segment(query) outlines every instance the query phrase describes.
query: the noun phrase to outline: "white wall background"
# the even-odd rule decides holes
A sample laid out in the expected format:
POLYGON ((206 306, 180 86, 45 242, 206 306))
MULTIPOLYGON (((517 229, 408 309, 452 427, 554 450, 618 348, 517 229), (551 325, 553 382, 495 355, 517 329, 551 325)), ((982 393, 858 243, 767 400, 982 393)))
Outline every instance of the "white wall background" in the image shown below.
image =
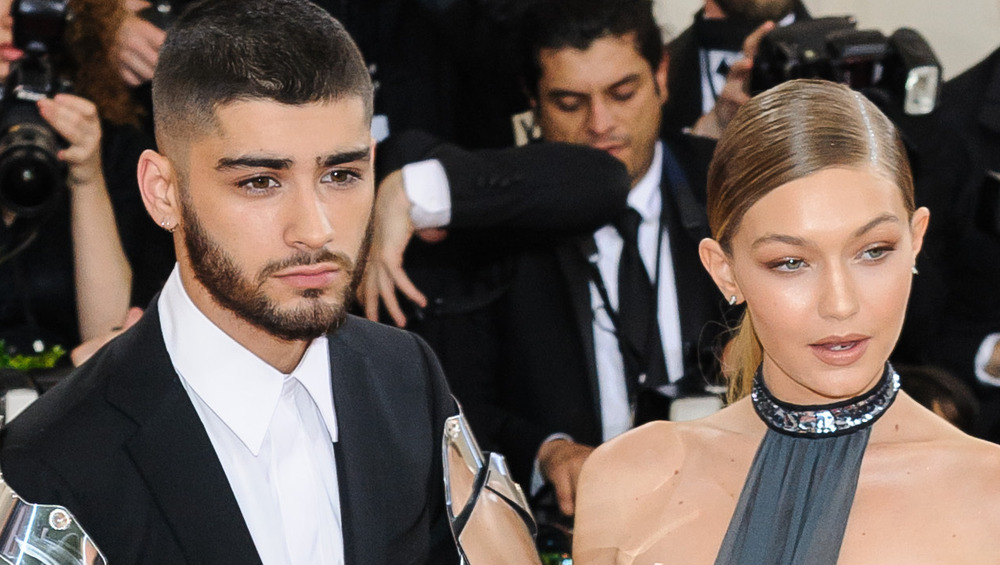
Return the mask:
MULTIPOLYGON (((850 15, 857 16, 859 28, 873 28, 881 30, 888 35, 899 27, 910 27, 919 31, 926 37, 943 65, 945 78, 951 78, 980 60, 1000 46, 1000 0, 802 0, 813 16, 850 15)), ((665 38, 670 38, 684 30, 693 20, 694 13, 704 4, 704 0, 654 0, 657 19, 663 27, 665 38)))

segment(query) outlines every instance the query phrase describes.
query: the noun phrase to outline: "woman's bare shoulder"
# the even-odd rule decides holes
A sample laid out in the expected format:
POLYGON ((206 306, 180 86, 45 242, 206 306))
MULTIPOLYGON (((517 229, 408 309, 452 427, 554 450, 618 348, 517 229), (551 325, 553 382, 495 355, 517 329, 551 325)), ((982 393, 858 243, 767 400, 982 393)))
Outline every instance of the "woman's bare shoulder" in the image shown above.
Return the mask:
POLYGON ((708 417, 687 422, 658 421, 641 426, 602 444, 588 459, 584 469, 584 478, 613 477, 627 477, 631 488, 638 490, 649 488, 648 482, 660 483, 665 475, 670 476, 669 470, 677 471, 715 452, 727 452, 737 443, 757 444, 764 432, 764 426, 754 414, 748 402, 739 402, 708 417))

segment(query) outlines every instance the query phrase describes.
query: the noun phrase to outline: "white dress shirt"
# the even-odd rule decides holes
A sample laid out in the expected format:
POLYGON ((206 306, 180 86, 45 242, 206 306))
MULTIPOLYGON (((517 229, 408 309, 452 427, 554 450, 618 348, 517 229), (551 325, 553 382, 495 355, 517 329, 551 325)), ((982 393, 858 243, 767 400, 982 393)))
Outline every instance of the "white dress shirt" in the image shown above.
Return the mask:
MULTIPOLYGON (((595 284, 591 282, 590 286, 596 363, 602 413, 603 439, 606 441, 630 429, 633 420, 626 386, 624 365, 614 327, 595 284)), ((684 368, 679 309, 669 236, 664 226, 660 251, 660 267, 657 289, 658 310, 657 317, 669 380, 676 383, 683 375, 684 368)), ((654 275, 662 199, 660 188, 663 164, 663 145, 657 142, 652 163, 648 171, 630 192, 627 198, 628 205, 638 211, 642 217, 638 235, 639 252, 651 280, 658 280, 654 275)), ((624 242, 614 226, 605 226, 594 233, 598 251, 591 261, 596 263, 608 293, 612 310, 618 310, 618 267, 624 242)))
POLYGON ((333 401, 330 362, 326 337, 315 338, 290 376, 283 374, 232 339, 206 317, 191 301, 175 267, 158 300, 162 333, 169 356, 205 428, 222 465, 253 540, 264 565, 337 565, 344 564, 339 491, 334 450, 338 435, 333 401))

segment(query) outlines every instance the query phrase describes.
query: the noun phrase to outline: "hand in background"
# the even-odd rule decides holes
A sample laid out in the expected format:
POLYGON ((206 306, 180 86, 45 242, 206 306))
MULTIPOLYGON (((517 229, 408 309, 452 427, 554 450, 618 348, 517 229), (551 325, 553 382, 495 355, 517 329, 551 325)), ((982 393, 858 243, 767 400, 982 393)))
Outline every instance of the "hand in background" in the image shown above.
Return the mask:
POLYGON ((138 16, 137 12, 149 6, 149 3, 143 0, 125 0, 124 4, 128 12, 119 29, 116 40, 119 73, 128 85, 135 87, 151 80, 158 58, 158 52, 165 38, 165 32, 154 25, 138 16))
POLYGON ((720 93, 712 110, 702 116, 695 124, 692 129, 692 133, 704 137, 718 139, 739 108, 751 98, 750 85, 754 59, 757 53, 761 39, 775 27, 774 22, 765 22, 745 39, 742 48, 743 57, 731 65, 724 87, 720 93))
POLYGON ((573 516, 575 511, 575 500, 580 473, 586 459, 593 452, 594 448, 566 439, 554 439, 543 444, 539 450, 538 459, 540 472, 545 480, 553 485, 560 511, 567 516, 573 516))
POLYGON ((103 175, 100 152, 101 138, 101 126, 96 106, 88 100, 71 94, 58 94, 54 97, 42 99, 38 102, 39 114, 71 145, 59 152, 58 157, 68 165, 67 184, 70 189, 103 181, 103 175))
MULTIPOLYGON (((406 318, 395 295, 397 289, 415 303, 422 307, 427 306, 427 299, 412 282, 403 268, 403 255, 415 230, 410 217, 410 204, 404 189, 402 171, 395 171, 387 176, 378 187, 374 207, 372 245, 364 277, 359 289, 366 317, 374 321, 378 320, 378 306, 381 301, 397 326, 402 327, 406 326, 406 318)), ((429 230, 428 240, 444 238, 442 230, 429 230)))
POLYGON ((75 367, 81 365, 106 344, 136 323, 141 317, 143 313, 143 309, 136 307, 129 308, 129 310, 121 326, 113 329, 109 332, 105 334, 86 341, 82 343, 70 352, 70 357, 72 362, 75 367))

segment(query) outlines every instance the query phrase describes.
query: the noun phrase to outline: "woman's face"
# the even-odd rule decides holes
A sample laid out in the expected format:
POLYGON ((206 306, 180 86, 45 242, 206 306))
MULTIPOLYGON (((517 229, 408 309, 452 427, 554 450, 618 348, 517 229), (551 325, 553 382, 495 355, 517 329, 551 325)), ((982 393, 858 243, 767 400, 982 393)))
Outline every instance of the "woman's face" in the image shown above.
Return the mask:
POLYGON ((11 63, 22 56, 23 52, 13 46, 13 22, 11 14, 11 8, 13 0, 0 0, 0 80, 5 80, 9 73, 11 63))
POLYGON ((912 271, 930 213, 920 208, 909 221, 900 190, 893 182, 867 168, 829 168, 781 186, 767 194, 747 211, 733 240, 729 262, 738 293, 745 299, 764 352, 763 371, 765 382, 779 399, 798 404, 822 404, 859 395, 875 385, 900 333, 911 284, 912 271))

